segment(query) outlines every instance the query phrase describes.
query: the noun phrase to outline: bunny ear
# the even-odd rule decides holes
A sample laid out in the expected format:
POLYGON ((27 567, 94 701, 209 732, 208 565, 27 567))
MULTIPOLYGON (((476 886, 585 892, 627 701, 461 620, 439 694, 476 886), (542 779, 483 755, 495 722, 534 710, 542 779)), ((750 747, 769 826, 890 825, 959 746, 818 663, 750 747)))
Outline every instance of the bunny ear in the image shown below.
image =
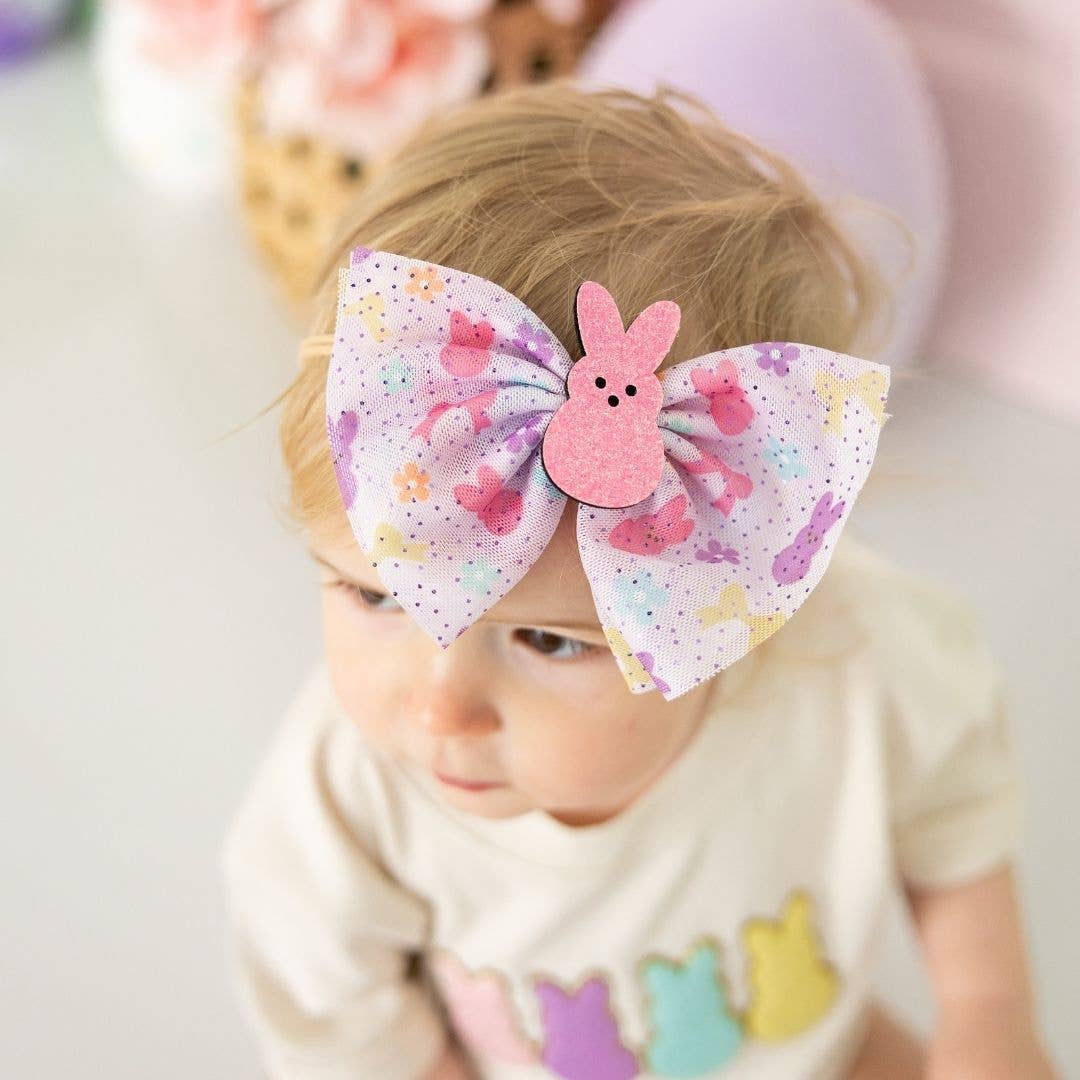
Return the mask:
POLYGON ((626 332, 628 347, 625 355, 635 363, 635 369, 647 374, 656 369, 669 351, 679 330, 682 313, 677 303, 666 300, 655 302, 638 314, 626 332))
POLYGON ((616 303, 608 291, 600 284, 586 280, 579 288, 576 301, 578 329, 585 354, 618 353, 625 338, 622 320, 616 303))

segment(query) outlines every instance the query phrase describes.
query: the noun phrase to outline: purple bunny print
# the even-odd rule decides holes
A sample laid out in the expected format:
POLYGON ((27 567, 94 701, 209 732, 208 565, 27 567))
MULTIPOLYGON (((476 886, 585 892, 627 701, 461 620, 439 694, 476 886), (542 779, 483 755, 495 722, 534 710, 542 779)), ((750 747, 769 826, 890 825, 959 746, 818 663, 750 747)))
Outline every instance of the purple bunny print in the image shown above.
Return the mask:
POLYGON ((838 522, 846 505, 842 500, 832 505, 833 493, 829 490, 820 498, 813 511, 809 522, 800 529, 792 543, 776 555, 772 565, 772 574, 778 584, 789 584, 802 579, 808 572, 812 558, 820 549, 826 533, 838 522))

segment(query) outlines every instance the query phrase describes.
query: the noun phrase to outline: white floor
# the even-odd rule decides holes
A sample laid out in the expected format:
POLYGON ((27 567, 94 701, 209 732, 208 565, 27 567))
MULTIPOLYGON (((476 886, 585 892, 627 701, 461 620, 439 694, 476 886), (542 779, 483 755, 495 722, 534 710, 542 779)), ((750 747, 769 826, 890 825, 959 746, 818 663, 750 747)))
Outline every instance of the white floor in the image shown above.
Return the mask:
MULTIPOLYGON (((224 825, 285 700, 319 650, 314 577, 277 511, 283 492, 275 445, 276 413, 222 442, 213 441, 270 402, 290 378, 294 334, 230 207, 182 207, 156 198, 126 176, 98 135, 86 59, 74 49, 0 77, 0 489, 4 494, 0 538, 0 691, 2 695, 0 959, 0 1074, 13 1080, 254 1078, 258 1067, 232 1002, 222 955, 217 850, 224 825)), ((1017 736, 1029 793, 1028 823, 1020 870, 1044 1021, 1051 1047, 1067 1071, 1080 1070, 1080 1032, 1074 1019, 1080 958, 1077 802, 1080 567, 1080 431, 1020 410, 942 373, 895 390, 878 468, 915 477, 860 500, 855 528, 907 564, 955 584, 977 607, 1012 685, 1017 736)), ((887 998, 921 1026, 931 1017, 924 984, 899 914, 889 934, 881 985, 887 998)))

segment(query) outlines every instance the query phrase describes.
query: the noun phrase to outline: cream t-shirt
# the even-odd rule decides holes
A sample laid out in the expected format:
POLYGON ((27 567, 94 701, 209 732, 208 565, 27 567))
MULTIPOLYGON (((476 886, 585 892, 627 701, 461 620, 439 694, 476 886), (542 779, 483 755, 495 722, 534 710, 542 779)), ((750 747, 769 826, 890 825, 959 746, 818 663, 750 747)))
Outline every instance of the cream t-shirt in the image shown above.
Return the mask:
POLYGON ((1009 743, 1003 687, 971 611, 951 591, 897 567, 845 534, 820 585, 783 630, 726 672, 718 704, 690 745, 630 808, 598 826, 570 827, 539 811, 500 821, 479 818, 442 803, 430 779, 371 750, 343 712, 320 664, 296 698, 232 824, 223 850, 232 962, 239 993, 271 1077, 292 1080, 411 1080, 427 1074, 452 1027, 486 1080, 628 1080, 632 1077, 721 1077, 725 1080, 828 1080, 845 1076, 861 1044, 889 891, 899 883, 946 887, 992 870, 1016 850, 1021 804, 1009 743))

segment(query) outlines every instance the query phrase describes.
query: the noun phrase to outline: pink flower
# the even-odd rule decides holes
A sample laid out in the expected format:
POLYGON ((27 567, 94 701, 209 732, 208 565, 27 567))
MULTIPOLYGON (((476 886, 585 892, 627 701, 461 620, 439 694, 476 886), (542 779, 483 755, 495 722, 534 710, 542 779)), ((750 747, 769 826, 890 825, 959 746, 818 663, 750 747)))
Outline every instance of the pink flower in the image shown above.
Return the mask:
MULTIPOLYGON (((453 4, 427 0, 292 0, 273 14, 263 57, 262 96, 266 129, 275 134, 303 133, 323 137, 361 158, 371 158, 398 141, 436 109, 475 95, 488 68, 487 45, 478 24, 451 21, 453 4)), ((479 5, 464 4, 470 11, 479 5)))

